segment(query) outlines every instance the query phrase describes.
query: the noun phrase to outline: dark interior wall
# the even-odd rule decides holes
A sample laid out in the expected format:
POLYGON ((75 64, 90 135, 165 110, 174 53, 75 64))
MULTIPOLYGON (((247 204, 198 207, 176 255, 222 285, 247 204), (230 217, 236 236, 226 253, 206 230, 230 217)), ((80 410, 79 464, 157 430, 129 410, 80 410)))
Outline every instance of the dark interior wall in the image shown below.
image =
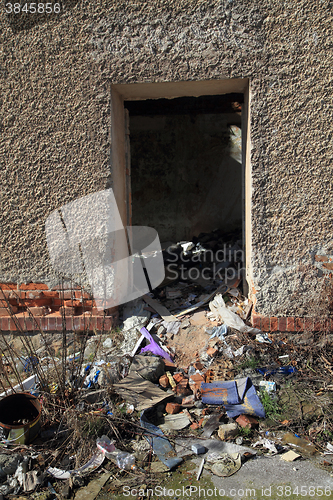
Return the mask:
POLYGON ((163 114, 144 116, 130 116, 131 179, 132 195, 132 224, 137 225, 146 225, 154 228, 158 231, 161 241, 179 241, 218 228, 225 230, 241 227, 242 221, 242 166, 232 155, 232 145, 230 141, 230 124, 240 125, 240 113, 228 113, 216 114, 210 113, 163 114))

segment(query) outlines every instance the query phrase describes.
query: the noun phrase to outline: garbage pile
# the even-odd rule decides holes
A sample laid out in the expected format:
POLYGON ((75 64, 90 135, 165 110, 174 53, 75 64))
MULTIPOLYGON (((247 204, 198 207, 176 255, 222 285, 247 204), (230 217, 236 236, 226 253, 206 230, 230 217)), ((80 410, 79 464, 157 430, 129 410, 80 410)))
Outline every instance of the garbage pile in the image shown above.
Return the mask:
MULTIPOLYGON (((240 281, 215 283, 215 290, 210 289, 214 280, 205 288, 199 282, 178 280, 171 285, 169 281, 153 293, 125 305, 122 312, 122 327, 111 335, 93 336, 87 339, 81 351, 66 357, 62 372, 65 378, 63 385, 48 381, 47 389, 40 378, 45 371, 36 372, 39 360, 30 360, 32 385, 23 392, 2 395, 0 402, 0 495, 15 498, 19 495, 31 498, 70 498, 74 491, 85 486, 93 472, 103 470, 99 484, 102 489, 112 474, 120 480, 141 481, 147 484, 154 479, 154 475, 178 469, 187 455, 203 457, 195 475, 199 481, 204 470, 221 477, 227 477, 237 473, 244 462, 259 454, 278 455, 286 462, 323 453, 328 464, 332 450, 333 427, 330 414, 332 405, 328 402, 325 416, 313 413, 305 425, 305 398, 302 402, 303 419, 299 419, 294 409, 283 414, 283 397, 290 397, 290 382, 306 380, 307 392, 312 383, 317 394, 327 395, 333 388, 328 382, 327 370, 333 373, 328 352, 332 351, 330 338, 290 337, 281 334, 269 335, 253 328, 248 321, 251 305, 238 288, 240 281)), ((191 246, 181 243, 182 252, 188 252, 193 260, 197 254, 204 255, 202 238, 191 246)), ((219 241, 205 239, 217 251, 219 241)), ((53 370, 60 371, 60 363, 55 363, 53 370)))

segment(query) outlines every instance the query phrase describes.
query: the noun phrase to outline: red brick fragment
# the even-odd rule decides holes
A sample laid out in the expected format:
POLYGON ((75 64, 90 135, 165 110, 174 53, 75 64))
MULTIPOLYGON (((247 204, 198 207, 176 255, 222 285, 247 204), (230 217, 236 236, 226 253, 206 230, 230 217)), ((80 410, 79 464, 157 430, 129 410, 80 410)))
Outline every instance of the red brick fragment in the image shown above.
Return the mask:
POLYGON ((193 366, 194 366, 195 369, 201 371, 204 367, 204 366, 200 361, 196 361, 198 362, 195 362, 193 366))
POLYGON ((181 409, 181 405, 177 403, 168 402, 166 406, 166 412, 170 414, 174 414, 179 413, 181 409))
POLYGON ((215 357, 217 355, 218 351, 218 349, 211 347, 207 349, 207 354, 212 357, 215 357))
POLYGON ((315 255, 315 261, 320 262, 328 262, 329 260, 327 256, 321 255, 315 255))
POLYGON ((184 378, 177 384, 176 389, 176 391, 177 395, 182 396, 184 396, 183 397, 188 395, 191 394, 191 391, 188 386, 189 382, 188 379, 184 378))
POLYGON ((162 375, 159 379, 159 384, 162 386, 160 387, 166 388, 170 385, 169 380, 167 376, 167 375, 163 374, 165 375, 162 375))
POLYGON ((237 424, 241 427, 252 428, 257 427, 259 424, 258 420, 250 416, 243 414, 236 419, 237 424))
POLYGON ((183 374, 179 373, 175 373, 173 376, 174 379, 176 383, 178 383, 184 378, 183 374))
POLYGON ((193 422, 190 426, 191 429, 195 430, 199 428, 200 427, 198 423, 197 422, 193 422))

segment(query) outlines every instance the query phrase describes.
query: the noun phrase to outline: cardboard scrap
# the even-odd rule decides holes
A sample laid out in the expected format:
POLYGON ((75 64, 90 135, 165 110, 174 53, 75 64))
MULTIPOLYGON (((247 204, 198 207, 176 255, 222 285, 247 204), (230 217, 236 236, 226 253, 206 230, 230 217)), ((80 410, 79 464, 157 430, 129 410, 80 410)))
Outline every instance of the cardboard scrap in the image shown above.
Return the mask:
POLYGON ((296 460, 297 458, 301 457, 301 455, 297 453, 292 450, 289 451, 281 455, 280 459, 288 462, 292 462, 296 460))
POLYGON ((114 390, 125 399, 128 404, 132 404, 137 411, 142 411, 151 407, 165 399, 170 397, 170 394, 168 394, 151 382, 141 377, 137 372, 133 371, 128 374, 126 378, 122 379, 120 382, 113 385, 114 390))

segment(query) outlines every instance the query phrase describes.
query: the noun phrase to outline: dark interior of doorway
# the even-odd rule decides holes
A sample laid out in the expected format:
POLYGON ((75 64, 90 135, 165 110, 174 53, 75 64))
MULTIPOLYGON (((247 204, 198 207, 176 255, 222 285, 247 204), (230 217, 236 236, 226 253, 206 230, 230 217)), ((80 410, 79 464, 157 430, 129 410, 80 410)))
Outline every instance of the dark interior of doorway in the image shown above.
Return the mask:
MULTIPOLYGON (((192 242, 194 246, 187 251, 187 271, 193 266, 202 268, 203 250, 210 260, 216 261, 214 255, 219 251, 218 265, 223 268, 227 264, 236 267, 242 266, 243 182, 241 140, 241 117, 244 95, 239 93, 222 95, 134 101, 124 101, 129 114, 131 173, 132 225, 148 226, 157 230, 163 249, 170 249, 180 257, 184 254, 184 248, 178 242, 192 242)), ((167 265, 169 255, 167 251, 163 254, 167 265)), ((222 274, 217 274, 218 281, 222 274)))

